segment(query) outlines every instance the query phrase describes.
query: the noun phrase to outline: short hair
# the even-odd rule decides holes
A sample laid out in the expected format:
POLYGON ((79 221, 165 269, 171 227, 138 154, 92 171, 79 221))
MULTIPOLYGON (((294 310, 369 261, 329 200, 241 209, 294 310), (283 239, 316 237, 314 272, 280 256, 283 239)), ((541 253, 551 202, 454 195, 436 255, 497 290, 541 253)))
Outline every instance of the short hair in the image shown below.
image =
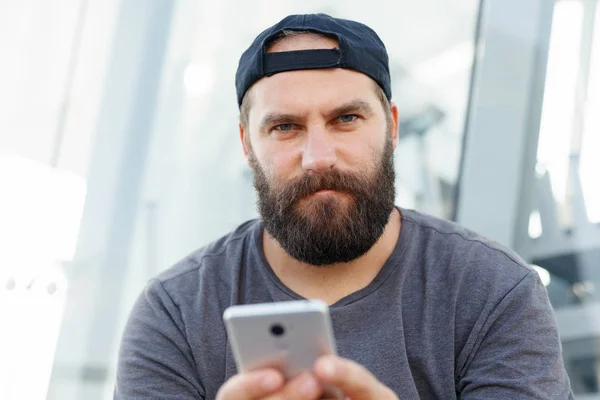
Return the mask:
MULTIPOLYGON (((318 37, 328 38, 328 36, 323 34, 310 31, 298 30, 284 30, 269 42, 269 47, 286 38, 293 36, 306 35, 318 37)), ((243 98, 241 103, 239 120, 242 127, 246 130, 248 129, 249 115, 251 104, 250 92, 252 88, 249 88, 243 98)), ((384 110, 386 117, 386 121, 389 129, 391 126, 391 106, 383 89, 374 80, 373 82, 374 88, 377 96, 384 110)))

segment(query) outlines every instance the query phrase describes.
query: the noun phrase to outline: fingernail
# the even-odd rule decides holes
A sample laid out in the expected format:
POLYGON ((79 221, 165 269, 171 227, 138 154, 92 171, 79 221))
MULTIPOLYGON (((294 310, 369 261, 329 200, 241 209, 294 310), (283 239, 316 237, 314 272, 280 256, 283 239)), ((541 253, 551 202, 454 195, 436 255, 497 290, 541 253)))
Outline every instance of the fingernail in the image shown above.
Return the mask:
POLYGON ((317 388, 317 384, 315 380, 311 377, 309 376, 305 376, 300 383, 299 390, 302 395, 307 397, 311 397, 314 396, 318 389, 317 388))
POLYGON ((279 381, 278 377, 272 374, 270 374, 263 378, 262 382, 262 386, 267 390, 274 390, 278 387, 279 383, 279 381))
POLYGON ((324 360, 322 364, 322 370, 326 377, 331 378, 335 375, 335 367, 333 363, 329 360, 324 360))

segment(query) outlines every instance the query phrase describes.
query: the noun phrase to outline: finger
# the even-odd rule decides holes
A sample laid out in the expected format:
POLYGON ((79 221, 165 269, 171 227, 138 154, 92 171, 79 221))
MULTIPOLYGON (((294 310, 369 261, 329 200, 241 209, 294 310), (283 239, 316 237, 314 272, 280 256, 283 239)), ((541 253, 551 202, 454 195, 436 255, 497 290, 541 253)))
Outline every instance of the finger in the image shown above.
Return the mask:
POLYGON ((375 376, 364 367, 352 361, 335 356, 328 355, 320 358, 315 364, 314 373, 317 378, 322 382, 339 388, 343 392, 345 396, 358 400, 363 399, 373 399, 384 400, 397 398, 390 389, 377 380, 375 376))
POLYGON ((216 397, 217 400, 254 400, 261 399, 281 389, 284 384, 284 380, 282 374, 276 370, 266 369, 265 370, 243 373, 234 376, 227 381, 220 389, 216 397))
POLYGON ((315 400, 320 399, 322 392, 322 387, 315 377, 309 373, 304 373, 299 376, 286 383, 282 390, 263 400, 315 400))

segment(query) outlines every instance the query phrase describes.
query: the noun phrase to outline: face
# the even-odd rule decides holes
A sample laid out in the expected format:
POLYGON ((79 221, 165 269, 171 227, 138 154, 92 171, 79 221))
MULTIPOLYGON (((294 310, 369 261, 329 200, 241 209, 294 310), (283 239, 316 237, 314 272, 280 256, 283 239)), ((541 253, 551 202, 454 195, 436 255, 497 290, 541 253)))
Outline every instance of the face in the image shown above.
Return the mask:
MULTIPOLYGON (((388 117, 376 93, 374 83, 369 77, 357 72, 337 68, 333 69, 295 71, 276 74, 258 81, 248 94, 251 104, 247 127, 240 127, 241 138, 249 164, 254 169, 254 184, 258 194, 258 206, 267 232, 274 237, 288 254, 299 261, 318 266, 351 261, 366 253, 382 235, 394 205, 395 192, 394 185, 393 151, 396 145, 397 113, 395 106, 388 117)), ((281 51, 308 48, 331 48, 330 39, 291 37, 289 41, 277 43, 280 48, 270 51, 281 51)))

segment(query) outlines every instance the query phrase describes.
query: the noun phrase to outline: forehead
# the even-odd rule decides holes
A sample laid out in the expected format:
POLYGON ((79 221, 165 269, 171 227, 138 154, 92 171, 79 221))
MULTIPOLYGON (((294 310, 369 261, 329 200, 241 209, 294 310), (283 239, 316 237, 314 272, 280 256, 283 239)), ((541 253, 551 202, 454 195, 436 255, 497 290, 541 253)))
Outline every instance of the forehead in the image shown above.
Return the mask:
MULTIPOLYGON (((249 99, 248 103, 249 107, 247 116, 249 124, 259 120, 267 113, 289 113, 308 114, 313 111, 326 112, 347 102, 359 100, 370 104, 374 110, 378 110, 382 107, 376 107, 374 103, 379 101, 375 89, 376 83, 368 76, 353 70, 338 68, 303 70, 282 72, 268 77, 264 77, 255 83, 247 93, 249 99)), ((332 38, 313 34, 300 33, 281 38, 270 45, 267 51, 272 52, 333 48, 338 46, 337 40, 332 38)))
POLYGON ((308 113, 315 111, 326 111, 349 101, 360 100, 369 103, 373 109, 377 109, 378 99, 375 89, 375 82, 366 75, 352 70, 339 68, 329 69, 301 70, 278 73, 272 76, 263 78, 256 83, 251 90, 252 106, 250 110, 250 119, 254 119, 253 115, 259 116, 267 112, 308 113))

